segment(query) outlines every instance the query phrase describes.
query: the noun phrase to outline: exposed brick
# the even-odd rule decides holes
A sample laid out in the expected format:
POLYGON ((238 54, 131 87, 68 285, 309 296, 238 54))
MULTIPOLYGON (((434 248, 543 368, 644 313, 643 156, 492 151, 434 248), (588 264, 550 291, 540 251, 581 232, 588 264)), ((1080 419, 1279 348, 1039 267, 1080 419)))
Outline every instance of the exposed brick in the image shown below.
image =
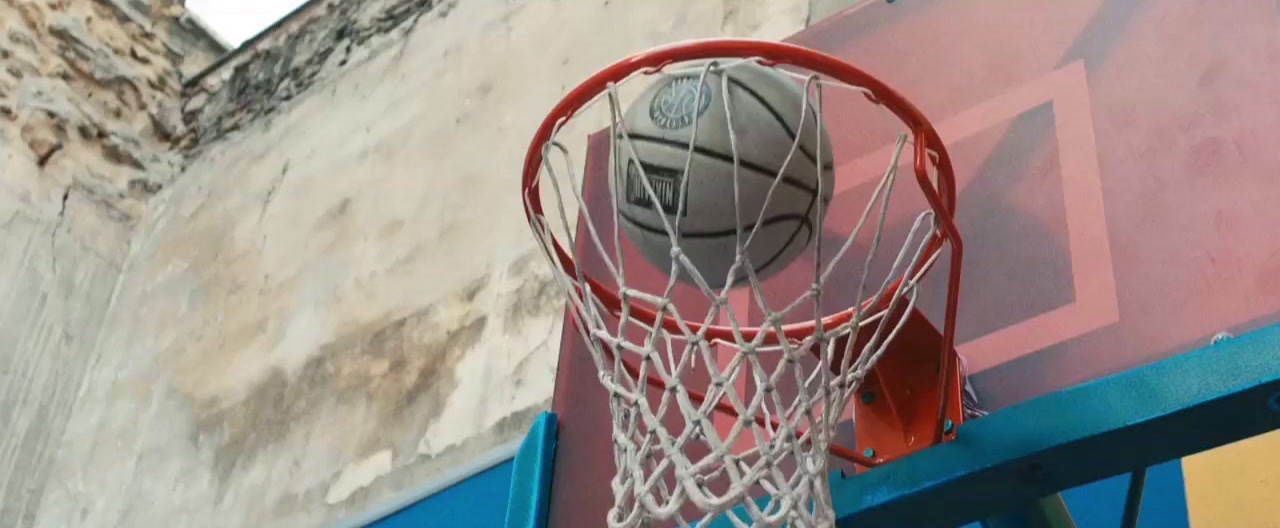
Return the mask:
POLYGON ((190 80, 184 88, 184 98, 191 102, 184 108, 183 121, 190 126, 179 141, 183 149, 190 152, 276 112, 282 105, 334 75, 350 64, 395 41, 422 16, 447 16, 457 0, 371 0, 363 2, 330 0, 311 3, 307 12, 297 14, 283 30, 241 52, 234 58, 190 80))
MULTIPOLYGON (((59 209, 57 202, 62 190, 75 181, 85 182, 85 189, 100 189, 104 193, 94 198, 119 211, 141 211, 144 202, 152 193, 129 192, 129 181, 144 180, 163 185, 174 178, 180 165, 180 155, 172 151, 170 141, 180 135, 178 53, 143 29, 136 19, 108 0, 58 1, 0 0, 0 35, 4 35, 4 52, 0 59, 0 136, 20 137, 29 150, 29 155, 5 157, 3 164, 27 163, 43 169, 37 181, 0 181, 18 196, 27 196, 33 209, 50 214, 59 209), (74 157, 74 163, 50 164, 61 152, 74 157)), ((0 171, 13 174, 35 174, 18 166, 3 166, 0 171)), ((136 219, 131 215, 124 220, 130 224, 136 219)))

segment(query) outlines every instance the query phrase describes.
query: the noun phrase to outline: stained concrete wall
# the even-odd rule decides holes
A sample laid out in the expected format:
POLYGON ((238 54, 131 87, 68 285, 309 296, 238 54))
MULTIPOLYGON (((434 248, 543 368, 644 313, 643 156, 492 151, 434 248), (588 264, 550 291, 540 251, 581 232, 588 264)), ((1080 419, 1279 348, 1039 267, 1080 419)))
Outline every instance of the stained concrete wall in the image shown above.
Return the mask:
POLYGON ((178 111, 179 82, 176 64, 180 55, 140 26, 130 14, 108 1, 48 2, 0 0, 0 527, 28 526, 34 521, 44 493, 60 484, 49 478, 84 375, 94 367, 91 358, 120 272, 127 259, 129 236, 148 199, 177 175, 180 156, 169 147, 181 127, 178 111))
MULTIPOLYGON (((0 443, 0 461, 19 471, 1 484, 0 526, 313 526, 359 512, 520 434, 550 398, 560 331, 560 303, 527 233, 516 191, 520 163, 531 130, 569 85, 624 54, 677 39, 722 35, 786 36, 806 24, 807 1, 548 1, 318 0, 266 37, 188 85, 181 110, 117 112, 142 139, 128 157, 85 139, 68 139, 60 150, 79 167, 89 159, 123 160, 123 166, 78 179, 39 165, 37 150, 14 151, 22 126, 5 128, 5 182, 18 205, 0 211, 14 229, 0 258, 9 278, 0 289, 0 335, 18 335, 7 357, 4 398, 35 409, 8 421, 19 426, 0 443)), ((181 59, 169 52, 162 86, 171 91, 181 59)), ((100 63, 127 64, 132 47, 112 48, 100 63)))

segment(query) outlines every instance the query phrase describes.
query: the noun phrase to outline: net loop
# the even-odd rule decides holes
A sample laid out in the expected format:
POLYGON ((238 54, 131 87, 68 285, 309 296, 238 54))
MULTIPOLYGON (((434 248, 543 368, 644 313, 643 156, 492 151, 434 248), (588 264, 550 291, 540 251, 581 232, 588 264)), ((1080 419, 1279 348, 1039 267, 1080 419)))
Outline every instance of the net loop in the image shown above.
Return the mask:
MULTIPOLYGON (((946 152, 932 127, 909 102, 872 77, 835 58, 791 44, 725 39, 673 45, 628 58, 596 74, 567 95, 538 130, 525 165, 524 202, 530 225, 569 304, 568 313, 591 354, 601 384, 609 394, 616 473, 611 483, 614 502, 606 521, 612 528, 644 526, 657 522, 691 527, 723 516, 736 526, 830 527, 835 521, 828 484, 832 438, 853 394, 904 326, 906 315, 917 307, 920 280, 938 259, 943 242, 952 243, 952 278, 958 278, 958 236, 953 225, 954 179, 946 152), (776 200, 792 160, 801 154, 805 126, 821 131, 833 115, 824 105, 833 89, 873 105, 888 130, 887 159, 849 233, 836 243, 819 229, 806 251, 809 283, 784 299, 759 274, 748 249, 760 240, 766 207, 751 209, 742 202, 744 116, 735 111, 729 73, 747 64, 772 68, 793 78, 804 94, 793 139, 763 201, 776 200), (640 159, 635 135, 624 118, 633 86, 674 74, 696 75, 699 83, 709 83, 722 112, 732 170, 733 256, 725 276, 709 276, 691 259, 683 229, 688 183, 673 184, 639 163, 635 189, 652 204, 675 203, 673 214, 656 215, 671 246, 661 280, 637 281, 645 265, 628 251, 618 200, 621 184, 609 185, 609 206, 592 205, 587 198, 588 174, 574 170, 593 133, 607 131, 609 174, 619 174, 620 159, 640 159), (927 204, 900 236, 886 234, 889 207, 903 165, 910 166, 927 204), (852 289, 853 305, 832 309, 832 276, 851 270, 858 279, 852 289)), ((813 156, 817 198, 835 193, 823 183, 830 146, 816 140, 813 156)), ((692 174, 701 124, 694 118, 681 174, 692 174)), ((951 300, 944 337, 951 339, 955 309, 951 300)), ((816 199, 817 219, 827 218, 827 202, 816 199)), ((699 87, 691 104, 700 109, 706 94, 699 87)))

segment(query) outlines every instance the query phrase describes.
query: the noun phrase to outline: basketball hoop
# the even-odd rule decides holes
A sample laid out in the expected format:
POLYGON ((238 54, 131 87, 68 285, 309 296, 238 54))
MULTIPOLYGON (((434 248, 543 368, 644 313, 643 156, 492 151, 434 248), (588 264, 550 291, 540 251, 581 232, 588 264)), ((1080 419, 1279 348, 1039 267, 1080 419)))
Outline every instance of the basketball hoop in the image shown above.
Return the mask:
MULTIPOLYGON (((569 302, 569 314, 591 353, 610 398, 616 470, 609 527, 645 526, 655 520, 688 527, 726 516, 737 526, 830 526, 835 522, 828 481, 829 453, 870 467, 925 444, 949 438, 960 419, 958 366, 953 346, 962 246, 954 220, 956 188, 952 167, 941 138, 918 109, 879 80, 840 59, 793 44, 741 39, 714 39, 679 43, 646 51, 613 63, 572 89, 551 111, 534 135, 523 168, 522 192, 527 218, 569 302), (621 114, 630 83, 677 74, 726 80, 735 65, 748 63, 772 68, 793 78, 805 91, 800 123, 812 118, 823 131, 825 89, 838 88, 884 116, 898 133, 887 137, 883 173, 850 234, 834 253, 824 251, 823 236, 813 236, 811 287, 781 303, 755 271, 745 248, 761 224, 738 228, 730 276, 723 286, 703 275, 682 252, 679 224, 663 223, 672 245, 669 279, 647 287, 633 279, 640 265, 628 264, 625 237, 619 232, 618 211, 593 211, 582 194, 587 177, 579 174, 573 153, 586 149, 593 134, 607 129, 613 168, 624 149, 635 149, 621 114), (883 278, 868 275, 884 237, 886 212, 904 155, 928 206, 916 216, 883 278), (832 444, 835 427, 864 380, 897 403, 857 412, 859 445, 870 434, 896 446, 871 454, 832 444), (942 331, 935 330, 916 307, 917 285, 938 258, 944 245, 951 246, 942 331), (828 310, 821 301, 835 268, 860 270, 853 306, 828 310), (749 309, 760 311, 759 322, 750 326, 729 300, 730 293, 750 297, 749 309), (870 236, 866 258, 859 262, 848 255, 860 236, 870 236), (696 303, 678 303, 673 292, 681 289, 701 294, 696 303), (544 193, 556 206, 549 217, 544 210, 544 193)), ((642 173, 640 189, 657 202, 656 179, 642 173)), ((733 104, 725 97, 723 115, 733 117, 733 104)), ((741 153, 731 153, 736 175, 741 153)), ((818 218, 824 218, 826 203, 818 203, 818 218)), ((814 161, 818 173, 831 168, 814 161)), ((796 132, 792 152, 802 140, 796 132)))

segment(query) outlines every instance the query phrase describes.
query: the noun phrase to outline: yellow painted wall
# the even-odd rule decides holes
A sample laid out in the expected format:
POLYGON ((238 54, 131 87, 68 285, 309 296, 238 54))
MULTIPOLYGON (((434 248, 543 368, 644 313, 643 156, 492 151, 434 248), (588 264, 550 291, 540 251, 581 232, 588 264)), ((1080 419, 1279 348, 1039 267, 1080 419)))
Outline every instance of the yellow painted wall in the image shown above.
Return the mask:
POLYGON ((1280 430, 1185 458, 1183 467, 1189 513, 1192 526, 1196 528, 1280 528, 1280 430))

